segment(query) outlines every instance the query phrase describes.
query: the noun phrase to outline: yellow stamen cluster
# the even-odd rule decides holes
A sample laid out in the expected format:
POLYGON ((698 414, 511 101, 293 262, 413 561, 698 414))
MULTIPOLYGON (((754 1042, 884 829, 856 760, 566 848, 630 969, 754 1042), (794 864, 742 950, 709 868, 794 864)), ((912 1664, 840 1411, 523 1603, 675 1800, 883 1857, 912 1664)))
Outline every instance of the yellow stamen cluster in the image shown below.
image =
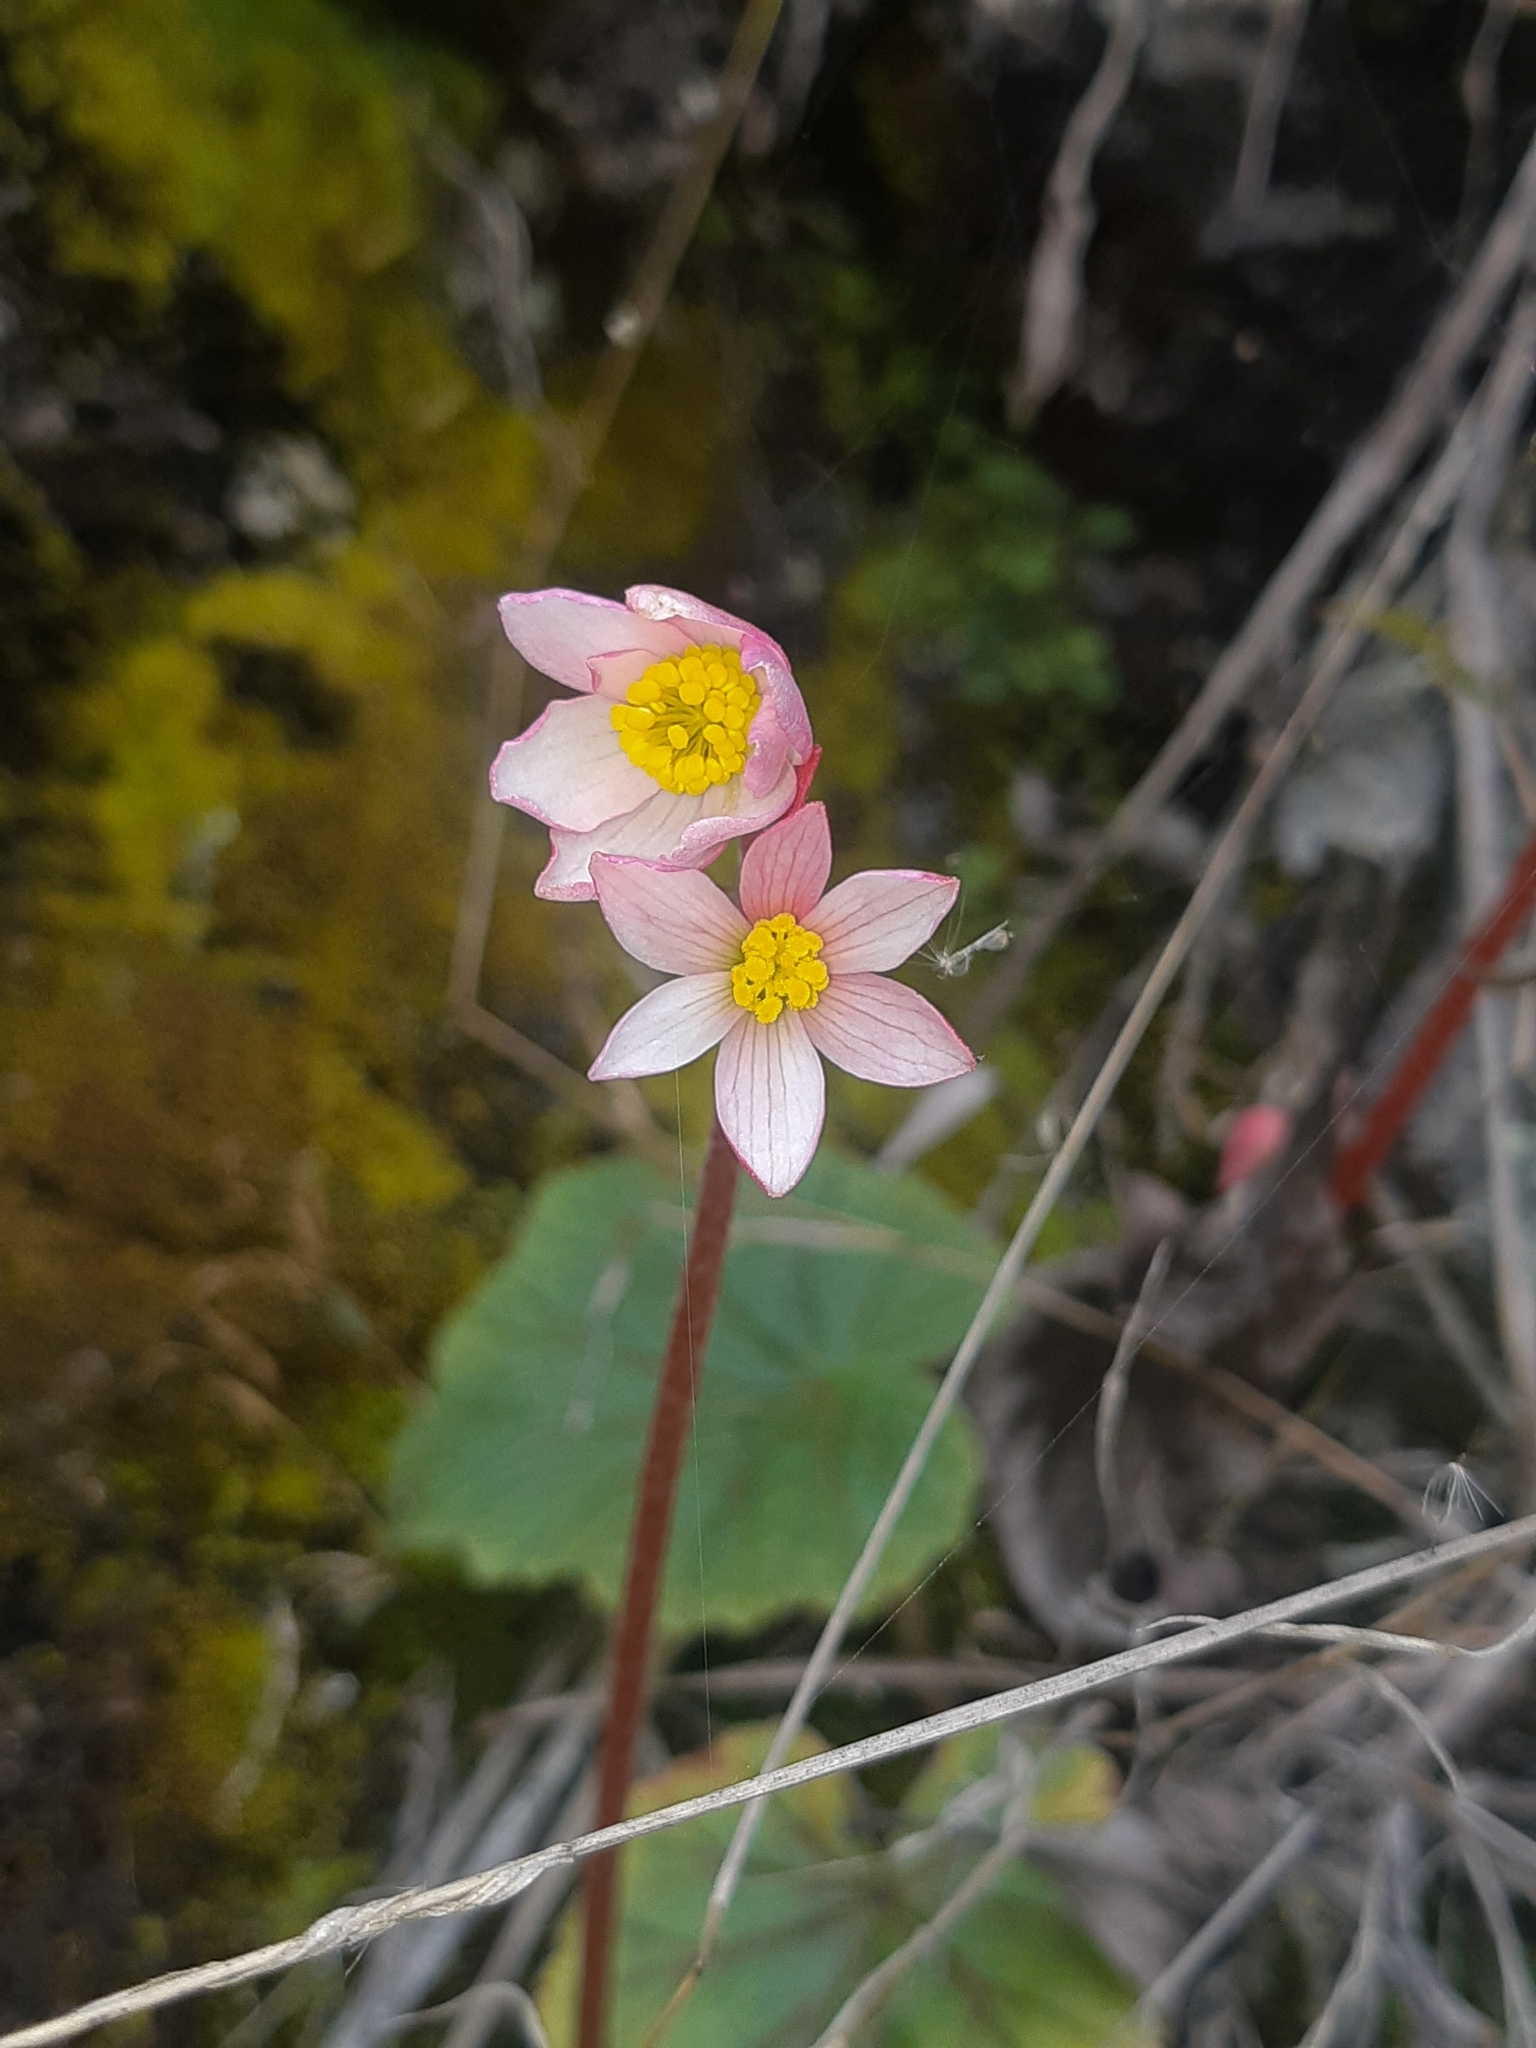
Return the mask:
POLYGON ((795 1011, 817 1006, 819 994, 828 987, 828 970, 818 958, 823 942, 819 935, 801 926, 789 912, 759 920, 742 941, 742 961, 730 971, 735 1002, 752 1013, 759 1023, 770 1024, 780 1016, 786 1004, 795 1011))
POLYGON ((626 702, 614 706, 610 720, 630 761, 653 777, 662 788, 674 794, 700 795, 742 771, 751 725, 761 699, 758 689, 734 648, 703 644, 679 658, 653 664, 626 692, 626 702))

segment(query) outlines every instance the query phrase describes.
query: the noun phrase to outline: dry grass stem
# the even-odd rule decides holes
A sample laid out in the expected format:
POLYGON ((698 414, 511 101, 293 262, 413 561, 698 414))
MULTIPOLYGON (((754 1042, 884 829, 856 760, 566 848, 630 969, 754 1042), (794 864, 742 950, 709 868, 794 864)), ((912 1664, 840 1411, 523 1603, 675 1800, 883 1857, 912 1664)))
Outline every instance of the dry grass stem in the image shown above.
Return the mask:
POLYGON ((547 1871, 568 1868, 590 1857, 709 1815, 751 1805, 775 1794, 922 1750, 949 1738, 1090 1695, 1142 1672, 1199 1659, 1283 1624, 1303 1620, 1464 1564, 1536 1546, 1536 1515, 1455 1540, 1099 1660, 806 1758, 795 1763, 452 1881, 335 1909, 297 1936, 226 1959, 175 1971, 0 2036, 0 2048, 50 2048, 101 2026, 285 1971, 320 1957, 355 1950, 410 1922, 482 1911, 509 1902, 547 1871))
POLYGON ((1029 267, 1018 365, 1008 393, 1008 415, 1014 425, 1024 425, 1076 369, 1082 353, 1083 264, 1098 215, 1091 188, 1094 162, 1130 87, 1153 13, 1154 0, 1115 0, 1107 41, 1097 71, 1068 121, 1043 197, 1042 224, 1029 267))

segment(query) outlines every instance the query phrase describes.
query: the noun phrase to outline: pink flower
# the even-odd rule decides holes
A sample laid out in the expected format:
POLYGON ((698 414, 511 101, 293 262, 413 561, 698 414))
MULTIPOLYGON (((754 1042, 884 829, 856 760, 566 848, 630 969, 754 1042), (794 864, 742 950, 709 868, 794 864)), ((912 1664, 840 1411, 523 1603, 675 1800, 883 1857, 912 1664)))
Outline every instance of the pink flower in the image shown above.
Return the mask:
POLYGON ((776 642, 747 623, 681 592, 643 584, 627 591, 624 604, 563 589, 508 594, 499 603, 506 635, 530 665, 582 695, 553 702, 527 732, 502 746, 491 772, 492 795, 551 827, 552 858, 536 884, 536 895, 563 900, 591 900, 590 858, 597 853, 634 857, 685 870, 707 866, 729 839, 759 831, 786 812, 796 796, 796 772, 813 753, 809 719, 786 657, 776 642))
POLYGON ((670 1072, 718 1045, 714 1095, 722 1128, 744 1166, 771 1196, 783 1195, 799 1181, 815 1151, 824 1120, 823 1057, 860 1078, 898 1086, 922 1086, 958 1076, 975 1066, 975 1058, 936 1009, 915 991, 884 977, 930 937, 949 909, 960 886, 955 878, 905 870, 861 872, 827 892, 832 850, 824 806, 812 802, 755 839, 741 862, 740 909, 704 875, 600 854, 591 871, 600 908, 622 946, 638 960, 676 976, 644 997, 619 1020, 589 1072, 597 1080, 670 1072))
POLYGON ((1217 1188, 1222 1194, 1254 1178, 1279 1155, 1289 1141, 1292 1125, 1291 1117, 1278 1106, 1260 1103, 1243 1110, 1234 1118, 1223 1145, 1217 1172, 1217 1188))

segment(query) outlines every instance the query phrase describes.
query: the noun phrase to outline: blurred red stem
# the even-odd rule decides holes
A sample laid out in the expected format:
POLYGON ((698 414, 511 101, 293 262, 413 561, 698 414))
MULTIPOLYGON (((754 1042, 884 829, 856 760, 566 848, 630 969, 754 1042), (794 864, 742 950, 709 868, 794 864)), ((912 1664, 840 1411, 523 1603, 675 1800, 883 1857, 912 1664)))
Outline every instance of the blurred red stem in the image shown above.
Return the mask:
POLYGON ((1434 1077, 1469 1018, 1484 978, 1495 968, 1517 930, 1536 905, 1536 837, 1532 835, 1515 861, 1504 895, 1470 939, 1454 976, 1424 1019, 1387 1084, 1370 1109, 1359 1135, 1340 1153, 1335 1166, 1333 1187, 1339 1206, 1347 1212, 1362 1200, 1370 1181, 1434 1077))
MULTIPOLYGON (((739 1171, 736 1158, 715 1119, 705 1157, 693 1227, 656 1392, 635 1507, 624 1590, 614 1639, 607 1708, 598 1763, 598 1803, 593 1825, 599 1829, 623 1818, 638 1731, 645 1706, 653 1621, 666 1557, 682 1462, 719 1292, 739 1171)), ((591 1859, 584 1876, 584 1946, 577 2048, 604 2048, 613 1939, 617 1853, 591 1859)))

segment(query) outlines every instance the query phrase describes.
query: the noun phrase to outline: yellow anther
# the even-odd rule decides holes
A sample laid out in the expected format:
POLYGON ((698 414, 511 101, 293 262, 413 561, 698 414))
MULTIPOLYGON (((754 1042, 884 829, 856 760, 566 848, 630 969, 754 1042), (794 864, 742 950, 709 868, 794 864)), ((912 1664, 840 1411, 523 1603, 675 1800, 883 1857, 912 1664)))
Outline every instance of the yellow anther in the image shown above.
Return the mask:
POLYGON ((742 940, 742 960, 730 971, 734 1000, 763 1024, 773 1023, 787 1006, 795 1012, 816 1006, 820 994, 829 984, 828 970, 818 958, 823 943, 820 935, 801 926, 791 914, 781 913, 770 919, 759 919, 742 940))
POLYGON ((722 646, 704 646, 678 659, 655 663, 626 690, 625 702, 611 707, 611 724, 628 759, 670 793, 699 795, 741 773, 745 765, 751 725, 761 701, 755 679, 743 669, 736 649, 722 646))

